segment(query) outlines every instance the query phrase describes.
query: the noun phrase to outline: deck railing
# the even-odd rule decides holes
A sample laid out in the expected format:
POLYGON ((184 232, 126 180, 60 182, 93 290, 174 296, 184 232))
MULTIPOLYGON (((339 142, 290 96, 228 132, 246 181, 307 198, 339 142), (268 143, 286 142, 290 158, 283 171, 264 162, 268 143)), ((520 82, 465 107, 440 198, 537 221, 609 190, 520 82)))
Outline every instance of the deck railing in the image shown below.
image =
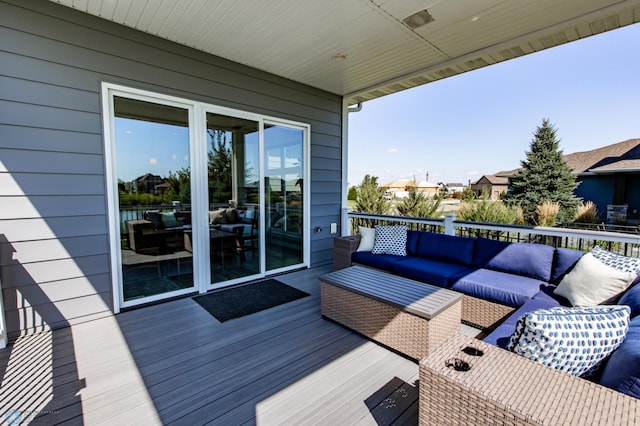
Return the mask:
POLYGON ((527 226, 474 222, 455 220, 455 214, 446 214, 444 219, 421 218, 387 215, 380 215, 355 212, 345 209, 343 213, 343 229, 351 234, 358 234, 358 226, 374 227, 376 225, 406 225, 408 229, 443 233, 449 235, 479 237, 512 242, 525 242, 546 244, 555 247, 571 248, 586 251, 597 245, 616 253, 628 256, 640 257, 640 234, 554 227, 527 226))

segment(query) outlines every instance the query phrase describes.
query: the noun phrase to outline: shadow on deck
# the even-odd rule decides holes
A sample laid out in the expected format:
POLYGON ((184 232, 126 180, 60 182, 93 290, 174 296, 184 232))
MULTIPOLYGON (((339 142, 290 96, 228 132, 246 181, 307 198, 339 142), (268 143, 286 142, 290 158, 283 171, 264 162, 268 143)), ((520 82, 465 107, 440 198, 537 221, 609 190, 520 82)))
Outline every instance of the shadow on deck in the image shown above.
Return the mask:
POLYGON ((311 296, 248 316, 220 323, 189 297, 136 310, 54 331, 21 338, 0 353, 0 371, 4 370, 0 401, 2 419, 18 410, 25 424, 54 424, 67 421, 76 424, 124 424, 136 422, 147 424, 417 424, 417 364, 365 339, 341 326, 321 318, 318 277, 330 269, 318 268, 279 276, 279 280, 307 292, 311 296))

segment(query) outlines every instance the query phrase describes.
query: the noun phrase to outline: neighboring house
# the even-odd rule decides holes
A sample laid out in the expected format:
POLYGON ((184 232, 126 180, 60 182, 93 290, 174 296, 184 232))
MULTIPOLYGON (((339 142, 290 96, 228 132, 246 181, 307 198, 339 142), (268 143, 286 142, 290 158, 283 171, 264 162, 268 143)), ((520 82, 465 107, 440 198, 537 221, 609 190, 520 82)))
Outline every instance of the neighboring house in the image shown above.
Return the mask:
POLYGON ((417 191, 422 193, 430 197, 432 197, 438 193, 440 186, 437 184, 422 180, 397 179, 380 186, 390 198, 406 198, 408 195, 408 187, 416 187, 417 191))
POLYGON ((475 182, 470 185, 470 187, 476 194, 479 198, 484 192, 487 192, 492 200, 497 200, 501 199, 502 194, 506 193, 508 188, 508 177, 499 173, 492 175, 484 175, 475 182))
POLYGON ((640 139, 630 139, 625 141, 588 151, 569 154, 564 157, 567 163, 577 174, 577 179, 580 183, 574 192, 577 196, 595 203, 602 219, 611 222, 623 222, 624 213, 626 209, 626 222, 632 224, 640 223, 640 139))
POLYGON ((444 188, 446 188, 449 196, 453 196, 457 193, 463 193, 467 186, 462 183, 456 182, 451 182, 453 183, 448 183, 444 184, 444 188))
MULTIPOLYGON (((636 224, 640 221, 640 139, 630 139, 625 141, 588 151, 567 154, 563 157, 570 168, 576 173, 579 184, 574 193, 585 201, 591 201, 596 204, 600 217, 603 221, 636 224)), ((481 190, 481 183, 489 189, 491 182, 500 183, 506 193, 508 178, 520 169, 509 170, 490 175, 484 176, 471 187, 475 190, 481 190)))
POLYGON ((0 0, 2 47, 0 63, 0 270, 6 327, 9 337, 73 324, 119 313, 123 309, 206 291, 291 270, 331 264, 333 258, 331 229, 340 233, 341 211, 346 206, 347 122, 352 105, 637 22, 640 0, 622 2, 569 0, 542 6, 537 2, 506 2, 491 4, 437 2, 428 11, 435 21, 421 19, 420 5, 410 1, 235 1, 183 0, 179 7, 143 1, 0 0), (146 208, 143 216, 127 216, 139 201, 121 185, 147 173, 165 178, 177 170, 188 172, 189 184, 180 195, 182 212, 146 208), (229 275, 230 267, 218 269, 225 247, 211 230, 215 220, 224 221, 236 238, 248 238, 254 248, 249 254, 242 275, 229 275), (211 210, 210 205, 229 205, 232 199, 234 208, 211 210), (265 219, 278 216, 277 226, 265 219))
POLYGON ((146 193, 155 194, 162 191, 158 188, 163 182, 163 178, 160 176, 148 173, 134 180, 134 185, 136 192, 142 192, 146 193))

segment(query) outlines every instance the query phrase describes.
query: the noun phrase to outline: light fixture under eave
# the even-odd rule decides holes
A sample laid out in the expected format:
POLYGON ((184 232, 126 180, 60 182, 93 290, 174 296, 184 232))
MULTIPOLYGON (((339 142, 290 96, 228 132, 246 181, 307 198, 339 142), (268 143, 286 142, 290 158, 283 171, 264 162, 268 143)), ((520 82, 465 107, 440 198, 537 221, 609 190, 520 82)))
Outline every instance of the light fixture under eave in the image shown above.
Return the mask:
POLYGON ((338 62, 342 61, 346 59, 346 55, 344 54, 338 53, 334 55, 333 54, 332 59, 337 62, 338 62))
POLYGON ((414 30, 436 20, 431 16, 427 10, 422 10, 411 15, 403 19, 403 23, 410 28, 414 30))

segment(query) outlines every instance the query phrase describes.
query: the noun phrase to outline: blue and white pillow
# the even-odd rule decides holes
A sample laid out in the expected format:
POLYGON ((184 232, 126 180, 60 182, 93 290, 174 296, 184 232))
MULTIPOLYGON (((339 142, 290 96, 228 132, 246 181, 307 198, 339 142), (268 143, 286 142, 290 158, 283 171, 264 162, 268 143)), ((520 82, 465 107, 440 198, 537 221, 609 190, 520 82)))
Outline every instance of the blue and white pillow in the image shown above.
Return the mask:
POLYGON ((407 227, 404 225, 400 225, 396 226, 375 226, 375 240, 372 252, 374 254, 384 254, 400 256, 406 256, 407 234, 407 227))
POLYGON ((625 272, 632 272, 636 274, 640 274, 640 258, 621 255, 608 251, 601 247, 596 245, 590 251, 594 257, 603 263, 615 269, 625 272))
POLYGON ((557 307, 529 312, 518 320, 515 330, 509 341, 507 349, 524 357, 550 367, 578 376, 588 376, 597 369, 600 363, 624 341, 628 329, 630 308, 626 306, 609 305, 604 306, 577 308, 557 307))

